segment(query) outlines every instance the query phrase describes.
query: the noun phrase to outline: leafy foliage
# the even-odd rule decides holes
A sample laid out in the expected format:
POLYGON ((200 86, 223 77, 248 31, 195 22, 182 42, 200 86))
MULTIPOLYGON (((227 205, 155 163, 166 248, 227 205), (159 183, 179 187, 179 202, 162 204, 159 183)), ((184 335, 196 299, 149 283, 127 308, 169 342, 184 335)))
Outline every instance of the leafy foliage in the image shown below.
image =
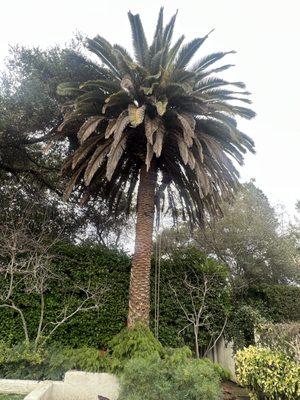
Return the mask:
POLYGON ((64 80, 86 80, 96 78, 96 73, 92 65, 85 61, 81 53, 81 38, 76 38, 64 48, 55 46, 45 50, 34 48, 15 47, 11 49, 9 57, 5 61, 5 67, 0 76, 0 203, 2 212, 0 218, 1 222, 5 220, 6 214, 15 215, 17 219, 28 206, 35 209, 36 215, 33 220, 39 223, 43 214, 50 215, 57 223, 59 231, 64 230, 64 239, 72 242, 76 239, 84 240, 88 236, 90 241, 106 244, 115 245, 119 243, 122 231, 125 227, 125 216, 121 214, 117 217, 109 215, 107 205, 98 200, 89 203, 87 207, 79 208, 77 203, 64 203, 61 198, 65 184, 60 178, 60 169, 62 161, 62 156, 68 148, 72 146, 72 140, 62 141, 51 141, 57 135, 57 127, 62 121, 60 110, 62 99, 56 92, 58 83, 64 80))
POLYGON ((26 344, 20 343, 10 347, 2 341, 0 344, 0 377, 12 379, 34 379, 39 380, 50 379, 57 380, 63 379, 65 372, 71 369, 76 369, 91 372, 100 372, 109 368, 107 359, 100 356, 98 350, 88 347, 84 347, 76 349, 68 347, 63 347, 59 345, 51 346, 44 348, 34 349, 33 344, 26 344))
POLYGON ((258 310, 242 302, 240 304, 235 302, 235 308, 231 315, 226 331, 226 336, 232 340, 233 340, 235 350, 243 348, 247 346, 255 344, 255 329, 259 324, 266 323, 267 319, 263 317, 258 310))
POLYGON ((300 304, 299 287, 295 286, 281 285, 268 285, 264 284, 250 287, 248 291, 246 292, 244 297, 248 299, 249 304, 258 309, 263 317, 271 319, 272 322, 281 322, 300 321, 300 304))
POLYGON ((220 262, 227 265, 230 270, 230 278, 234 291, 239 293, 251 286, 259 284, 288 284, 299 281, 299 247, 296 239, 292 234, 293 230, 288 226, 285 231, 281 229, 283 224, 282 217, 278 211, 272 208, 265 194, 252 182, 243 185, 236 195, 235 201, 229 204, 223 204, 222 208, 224 216, 220 219, 207 221, 206 230, 196 229, 191 236, 187 224, 183 224, 177 229, 171 229, 164 232, 162 245, 166 252, 171 251, 175 247, 189 245, 191 242, 206 254, 211 254, 217 257, 220 262))
POLYGON ((80 53, 80 40, 74 40, 68 48, 62 49, 58 47, 54 47, 48 51, 43 51, 37 48, 30 49, 19 47, 12 48, 10 56, 6 62, 6 71, 2 73, 0 83, 0 115, 1 125, 0 130, 1 134, 0 147, 0 169, 6 176, 15 178, 17 175, 25 187, 29 184, 32 188, 37 186, 51 188, 53 192, 60 193, 60 186, 57 179, 60 162, 61 145, 57 142, 51 149, 44 142, 53 137, 61 120, 59 107, 60 99, 56 92, 57 85, 63 79, 90 79, 94 76, 93 69, 89 67, 88 62, 83 62, 83 58, 80 53))
MULTIPOLYGON (((183 312, 183 308, 189 313, 193 313, 193 305, 184 285, 185 280, 188 279, 191 284, 201 288, 204 283, 204 279, 209 279, 210 290, 206 296, 203 317, 207 323, 204 323, 199 332, 199 346, 200 354, 204 354, 206 349, 215 333, 221 331, 225 320, 231 311, 231 295, 228 283, 228 272, 226 268, 214 260, 205 256, 202 252, 193 247, 189 247, 173 251, 167 257, 163 257, 161 261, 160 276, 160 306, 159 329, 159 338, 164 345, 169 346, 180 346, 187 344, 194 349, 194 330, 191 324, 185 329, 188 323, 183 312)), ((196 306, 201 302, 202 296, 193 299, 196 306)))
POLYGON ((148 400, 156 398, 171 399, 181 399, 185 398, 191 400, 216 400, 220 398, 221 392, 219 384, 220 380, 211 363, 205 360, 189 360, 180 358, 177 362, 168 357, 164 358, 160 358, 156 355, 145 359, 133 359, 126 364, 122 377, 120 399, 123 400, 134 400, 142 398, 148 400))
MULTIPOLYGON (((71 300, 70 306, 75 306, 83 300, 82 294, 74 289, 74 285, 82 286, 91 283, 95 286, 101 282, 108 290, 105 294, 105 301, 99 312, 95 310, 76 316, 65 325, 60 326, 50 341, 66 346, 76 347, 91 346, 102 348, 106 348, 110 339, 122 329, 126 323, 130 259, 123 253, 100 246, 96 247, 61 244, 52 249, 55 256, 52 262, 52 269, 57 276, 59 272, 60 280, 56 279, 50 282, 45 293, 45 307, 47 311, 45 318, 45 324, 56 320, 57 316, 61 311, 63 300, 71 300)), ((24 292, 20 287, 15 299, 16 304, 24 310, 25 317, 28 322, 29 337, 33 338, 39 323, 40 299, 33 293, 24 292)), ((0 325, 2 339, 15 343, 22 342, 24 338, 20 319, 15 312, 1 309, 1 318, 0 325)))
MULTIPOLYGON (((95 283, 102 282, 104 286, 110 289, 105 295, 105 301, 101 308, 99 313, 92 311, 76 316, 65 325, 60 327, 49 343, 59 343, 64 346, 79 347, 86 346, 107 349, 111 339, 125 327, 127 316, 127 304, 129 285, 130 260, 127 255, 119 251, 99 246, 61 244, 52 250, 56 253, 54 269, 60 273, 61 280, 51 285, 45 296, 48 311, 45 322, 54 319, 61 307, 61 296, 71 290, 67 282, 86 284, 90 281, 95 283)), ((241 347, 253 343, 254 337, 253 332, 254 323, 269 320, 276 322, 299 320, 299 288, 287 286, 272 286, 264 285, 251 288, 233 303, 226 287, 226 270, 221 269, 214 291, 219 294, 212 297, 209 302, 209 311, 213 317, 213 327, 218 330, 222 326, 226 311, 232 315, 227 324, 226 331, 241 347), (243 305, 251 306, 250 310, 243 305), (251 318, 255 315, 260 318, 251 318), (231 307, 234 312, 230 312, 231 307)), ((186 324, 180 308, 170 290, 169 284, 176 289, 180 300, 188 304, 185 291, 180 282, 188 271, 196 266, 200 268, 207 258, 195 250, 194 253, 176 252, 171 258, 162 258, 161 269, 159 339, 164 346, 177 347, 187 345, 194 349, 193 330, 188 330, 183 333, 177 334, 186 324)), ((0 324, 1 338, 14 344, 23 341, 23 330, 19 319, 14 312, 7 310, 0 310, 0 324)), ((38 323, 40 306, 38 296, 20 291, 17 297, 17 304, 23 308, 29 324, 30 337, 34 336, 38 323)), ((203 330, 201 334, 201 342, 205 345, 209 339, 207 331, 203 330)), ((154 309, 152 308, 151 327, 154 325, 154 309)), ((211 268, 218 267, 219 263, 212 263, 211 268)), ((154 267, 152 273, 152 279, 154 283, 154 267)), ((75 297, 79 294, 72 293, 75 297)))
POLYGON ((120 333, 113 337, 109 344, 111 351, 112 362, 111 366, 113 370, 118 370, 122 369, 127 361, 133 358, 146 358, 154 354, 160 355, 163 351, 163 348, 159 341, 155 337, 148 327, 137 323, 132 329, 125 328, 120 333))
POLYGON ((178 217, 175 204, 178 197, 191 223, 203 222, 206 214, 212 215, 221 214, 220 202, 231 198, 238 185, 238 173, 232 159, 243 164, 243 154, 253 150, 254 142, 237 128, 236 116, 249 119, 255 115, 253 111, 239 104, 250 102, 243 83, 218 79, 215 75, 230 66, 208 69, 213 64, 232 52, 216 53, 202 59, 193 66, 189 66, 191 60, 208 35, 195 39, 183 46, 183 36, 172 46, 172 39, 176 15, 164 26, 163 11, 161 8, 152 44, 148 44, 139 15, 129 14, 135 58, 131 57, 125 49, 118 45, 113 45, 99 35, 86 41, 87 48, 97 56, 102 65, 93 64, 97 77, 86 81, 68 81, 58 86, 58 94, 67 96, 67 102, 63 108, 64 120, 58 129, 64 135, 72 140, 74 148, 63 168, 63 173, 71 179, 64 195, 67 199, 75 188, 83 203, 99 195, 107 200, 110 207, 116 214, 125 210, 129 213, 131 205, 135 202, 134 193, 141 167, 146 164, 147 170, 152 168, 158 171, 162 184, 157 190, 157 206, 161 207, 167 202, 174 219, 178 217), (125 193, 126 205, 119 203, 125 193))
POLYGON ((242 292, 240 295, 235 297, 233 301, 233 311, 227 327, 226 334, 234 340, 236 349, 251 345, 255 343, 254 333, 255 327, 269 323, 287 323, 300 321, 300 287, 284 285, 265 285, 250 286, 247 290, 242 292))
POLYGON ((300 388, 299 384, 300 370, 300 365, 289 358, 282 353, 265 348, 260 348, 252 346, 238 352, 236 356, 236 370, 239 381, 243 386, 247 386, 251 391, 253 400, 295 400, 300 399, 300 388))

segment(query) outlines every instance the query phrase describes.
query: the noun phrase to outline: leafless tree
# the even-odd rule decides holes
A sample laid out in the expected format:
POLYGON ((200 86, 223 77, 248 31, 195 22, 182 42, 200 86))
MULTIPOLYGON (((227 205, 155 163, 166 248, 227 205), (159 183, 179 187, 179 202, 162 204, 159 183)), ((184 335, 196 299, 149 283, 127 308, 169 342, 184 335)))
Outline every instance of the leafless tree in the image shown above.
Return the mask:
POLYGON ((212 321, 213 317, 212 313, 210 313, 208 303, 208 298, 215 289, 214 282, 217 278, 216 274, 209 274, 203 273, 199 277, 199 272, 192 269, 191 274, 193 275, 192 279, 186 274, 182 283, 186 293, 186 296, 189 300, 188 305, 180 299, 176 290, 171 285, 170 287, 179 306, 182 311, 187 323, 178 333, 179 334, 187 329, 191 327, 193 328, 195 348, 196 357, 200 359, 200 356, 206 357, 216 344, 222 335, 227 323, 227 317, 225 316, 223 325, 221 329, 216 330, 212 321), (199 335, 202 328, 209 334, 209 341, 205 349, 200 352, 199 335))
POLYGON ((1 287, 0 298, 0 308, 13 310, 19 315, 24 334, 24 338, 27 343, 33 341, 35 347, 47 341, 56 331, 62 325, 79 313, 91 310, 99 310, 105 290, 102 286, 93 285, 90 281, 86 286, 74 283, 71 287, 72 293, 66 298, 62 299, 61 307, 56 316, 55 320, 51 321, 45 318, 47 311, 45 300, 51 282, 62 280, 61 276, 56 273, 53 267, 53 260, 56 256, 52 250, 54 246, 60 240, 60 231, 54 239, 51 227, 51 220, 46 216, 35 227, 33 212, 33 208, 29 207, 21 215, 8 217, 1 222, 0 249, 0 283, 1 287), (39 320, 34 337, 30 337, 26 315, 22 307, 16 299, 19 292, 30 294, 35 294, 39 296, 39 320), (79 292, 81 299, 77 300, 79 292))

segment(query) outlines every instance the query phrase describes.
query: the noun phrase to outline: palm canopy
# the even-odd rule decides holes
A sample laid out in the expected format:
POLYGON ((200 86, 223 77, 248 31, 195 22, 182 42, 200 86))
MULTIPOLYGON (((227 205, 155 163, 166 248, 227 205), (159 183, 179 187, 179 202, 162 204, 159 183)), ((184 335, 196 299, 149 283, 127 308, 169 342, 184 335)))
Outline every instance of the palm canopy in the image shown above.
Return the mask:
POLYGON ((121 46, 111 44, 101 36, 86 40, 88 49, 98 57, 102 63, 94 65, 100 78, 85 82, 70 82, 59 85, 58 93, 69 97, 64 107, 64 121, 59 129, 75 142, 77 148, 65 163, 63 173, 72 177, 65 193, 67 198, 75 187, 80 194, 83 202, 99 194, 106 199, 113 210, 119 212, 122 204, 121 200, 125 195, 128 212, 132 203, 141 167, 146 164, 147 170, 154 168, 160 173, 156 194, 157 205, 167 204, 175 219, 178 215, 176 206, 179 202, 191 222, 203 222, 206 214, 214 215, 220 213, 220 202, 232 197, 233 191, 237 188, 239 175, 233 161, 243 164, 243 155, 248 150, 254 152, 254 142, 237 128, 236 117, 250 119, 256 114, 242 103, 251 103, 243 82, 230 82, 219 78, 217 74, 230 68, 231 64, 217 66, 213 65, 231 52, 217 52, 203 57, 192 65, 190 61, 209 35, 184 43, 184 35, 172 44, 176 13, 164 27, 163 20, 163 11, 161 7, 152 44, 148 45, 139 15, 128 14, 131 26, 134 51, 134 58, 121 46))

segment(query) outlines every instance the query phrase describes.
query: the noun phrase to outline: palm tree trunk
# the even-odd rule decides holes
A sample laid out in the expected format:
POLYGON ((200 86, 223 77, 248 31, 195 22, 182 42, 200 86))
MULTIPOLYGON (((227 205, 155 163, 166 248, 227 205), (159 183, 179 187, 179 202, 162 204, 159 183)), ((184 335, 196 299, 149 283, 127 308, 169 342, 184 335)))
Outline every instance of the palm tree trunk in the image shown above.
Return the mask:
POLYGON ((157 177, 157 172, 155 167, 152 165, 147 173, 146 164, 141 168, 137 202, 137 216, 136 227, 135 250, 132 262, 130 284, 129 310, 128 319, 128 327, 131 328, 138 322, 149 325, 150 301, 150 278, 153 228, 154 220, 154 200, 157 177))

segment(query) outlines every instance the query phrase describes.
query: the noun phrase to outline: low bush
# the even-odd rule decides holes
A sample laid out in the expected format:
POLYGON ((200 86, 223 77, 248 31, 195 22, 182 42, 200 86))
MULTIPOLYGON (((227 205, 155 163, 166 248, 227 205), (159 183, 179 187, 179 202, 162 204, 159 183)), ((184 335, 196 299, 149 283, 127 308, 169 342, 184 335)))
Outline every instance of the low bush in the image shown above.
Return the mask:
MULTIPOLYGON (((136 378, 147 381, 150 374, 162 374, 161 379, 157 381, 151 393, 160 393, 161 398, 165 399, 164 393, 172 394, 175 387, 187 399, 217 399, 216 394, 219 390, 219 380, 230 378, 230 373, 217 364, 213 364, 209 359, 192 360, 192 352, 188 347, 176 348, 164 348, 151 332, 149 328, 138 325, 133 329, 126 329, 120 332, 111 342, 111 350, 103 356, 98 350, 88 347, 74 349, 51 344, 46 348, 35 349, 33 345, 21 343, 17 345, 10 346, 0 340, 0 378, 45 380, 46 379, 59 380, 63 378, 66 371, 74 369, 90 372, 113 372, 124 378, 125 397, 128 389, 128 400, 132 399, 130 379, 135 379, 129 373, 128 364, 146 366, 145 372, 142 368, 136 378), (172 385, 170 390, 168 382, 171 378, 172 385), (184 377, 180 385, 180 375, 184 377), (150 369, 152 361, 154 370, 150 369)), ((145 384, 140 389, 147 391, 145 384)), ((139 370, 134 367, 133 372, 139 370)))
POLYGON ((236 372, 240 384, 247 387, 251 390, 253 400, 300 400, 300 365, 295 362, 284 354, 265 348, 251 346, 247 348, 238 351, 236 355, 236 372))
POLYGON ((146 400, 160 399, 169 400, 215 400, 220 399, 221 394, 220 383, 220 378, 213 366, 208 360, 194 359, 188 359, 186 349, 177 349, 173 351, 168 351, 162 358, 157 354, 144 358, 136 358, 129 361, 125 366, 121 379, 121 390, 119 400, 137 400, 141 399, 146 400))
POLYGON ((212 363, 209 359, 208 361, 213 367, 215 371, 219 376, 222 381, 229 380, 233 379, 232 378, 232 376, 231 372, 227 369, 223 367, 220 364, 216 363, 212 363))
POLYGON ((11 347, 2 342, 0 344, 0 378, 21 379, 34 379, 39 380, 52 379, 54 380, 63 378, 66 371, 72 369, 76 369, 91 372, 99 372, 109 369, 109 360, 105 357, 101 357, 98 351, 94 348, 84 347, 76 349, 58 346, 51 346, 46 349, 41 347, 36 351, 32 345, 22 343, 11 347))

